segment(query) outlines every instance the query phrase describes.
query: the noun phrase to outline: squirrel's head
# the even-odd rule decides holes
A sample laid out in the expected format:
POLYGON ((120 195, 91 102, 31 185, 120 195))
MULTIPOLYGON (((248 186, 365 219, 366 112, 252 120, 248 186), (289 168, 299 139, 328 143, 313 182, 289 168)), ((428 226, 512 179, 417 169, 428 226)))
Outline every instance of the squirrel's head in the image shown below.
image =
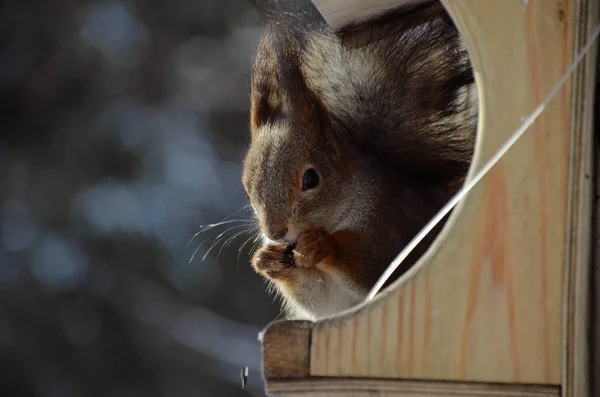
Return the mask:
POLYGON ((344 219, 346 203, 350 199, 352 186, 352 173, 342 159, 343 155, 335 143, 324 138, 325 134, 315 125, 300 125, 282 118, 261 126, 252 134, 252 141, 244 162, 243 183, 264 235, 274 241, 292 243, 296 241, 301 233, 320 226, 333 233, 344 219))

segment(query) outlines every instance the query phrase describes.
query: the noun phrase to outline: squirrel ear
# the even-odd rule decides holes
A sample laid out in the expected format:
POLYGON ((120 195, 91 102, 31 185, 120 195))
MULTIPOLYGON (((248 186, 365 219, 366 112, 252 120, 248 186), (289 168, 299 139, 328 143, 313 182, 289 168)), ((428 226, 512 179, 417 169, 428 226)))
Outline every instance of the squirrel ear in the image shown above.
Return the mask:
POLYGON ((251 77, 251 110, 250 114, 251 130, 253 134, 263 124, 281 117, 290 117, 305 125, 323 126, 325 118, 322 105, 315 94, 308 89, 302 73, 300 56, 310 32, 329 28, 311 0, 256 0, 262 17, 266 20, 265 30, 259 43, 253 64, 253 71, 251 77))
MULTIPOLYGON (((327 128, 329 121, 328 115, 325 108, 320 99, 315 93, 310 90, 301 69, 301 63, 298 59, 298 53, 293 49, 287 48, 287 54, 278 57, 277 62, 277 68, 280 86, 284 94, 283 99, 283 110, 288 117, 295 118, 300 124, 312 126, 311 130, 316 132, 323 131, 327 128)), ((280 45, 279 48, 285 48, 280 45)))
POLYGON ((308 26, 313 24, 324 25, 328 25, 318 9, 311 0, 254 0, 259 14, 265 24, 281 24, 285 25, 287 29, 291 30, 298 29, 302 30, 308 26))

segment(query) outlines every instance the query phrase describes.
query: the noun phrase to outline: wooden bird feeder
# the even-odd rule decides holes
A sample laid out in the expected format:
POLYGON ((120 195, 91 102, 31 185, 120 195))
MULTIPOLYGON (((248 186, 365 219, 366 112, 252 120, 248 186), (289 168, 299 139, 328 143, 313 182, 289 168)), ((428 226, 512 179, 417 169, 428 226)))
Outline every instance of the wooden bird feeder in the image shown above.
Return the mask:
MULTIPOLYGON (((594 226, 597 222, 594 158, 598 156, 593 123, 597 44, 592 48, 528 131, 458 205, 433 245, 415 266, 373 300, 333 318, 317 322, 293 321, 277 322, 265 330, 262 342, 263 376, 270 396, 497 396, 592 397, 593 337, 597 331, 592 301, 595 260, 594 226)), ((600 5, 597 0, 441 0, 467 43, 479 91, 479 121, 476 149, 468 179, 472 177, 507 140, 556 85, 598 25, 600 5)), ((335 25, 408 0, 314 0, 330 24, 335 25)))

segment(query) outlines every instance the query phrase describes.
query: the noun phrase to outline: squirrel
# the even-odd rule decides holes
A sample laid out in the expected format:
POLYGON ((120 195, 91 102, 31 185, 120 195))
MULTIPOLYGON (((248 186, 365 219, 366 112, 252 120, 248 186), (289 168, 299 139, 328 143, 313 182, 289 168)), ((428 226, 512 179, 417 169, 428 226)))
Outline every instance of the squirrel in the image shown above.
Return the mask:
MULTIPOLYGON (((466 48, 457 30, 442 5, 435 1, 423 5, 394 9, 364 21, 346 25, 334 32, 313 6, 296 3, 286 10, 271 3, 265 7, 266 23, 252 63, 250 103, 250 144, 243 162, 242 181, 264 238, 263 245, 252 255, 252 267, 273 284, 284 299, 287 312, 292 318, 315 320, 336 314, 362 301, 383 272, 400 251, 461 186, 468 170, 474 148, 477 114, 475 82, 466 48)), ((441 228, 441 224, 404 262, 399 274, 405 271, 422 255, 441 228)))

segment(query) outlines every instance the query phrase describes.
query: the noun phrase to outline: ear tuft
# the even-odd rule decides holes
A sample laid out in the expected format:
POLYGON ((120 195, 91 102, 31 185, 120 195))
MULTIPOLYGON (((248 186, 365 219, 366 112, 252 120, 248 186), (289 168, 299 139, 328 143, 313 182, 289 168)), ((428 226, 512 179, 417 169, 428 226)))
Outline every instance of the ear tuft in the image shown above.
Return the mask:
POLYGON ((317 8, 311 0, 255 0, 258 12, 262 19, 264 24, 283 24, 287 30, 298 30, 302 31, 309 27, 322 26, 329 26, 317 8))

